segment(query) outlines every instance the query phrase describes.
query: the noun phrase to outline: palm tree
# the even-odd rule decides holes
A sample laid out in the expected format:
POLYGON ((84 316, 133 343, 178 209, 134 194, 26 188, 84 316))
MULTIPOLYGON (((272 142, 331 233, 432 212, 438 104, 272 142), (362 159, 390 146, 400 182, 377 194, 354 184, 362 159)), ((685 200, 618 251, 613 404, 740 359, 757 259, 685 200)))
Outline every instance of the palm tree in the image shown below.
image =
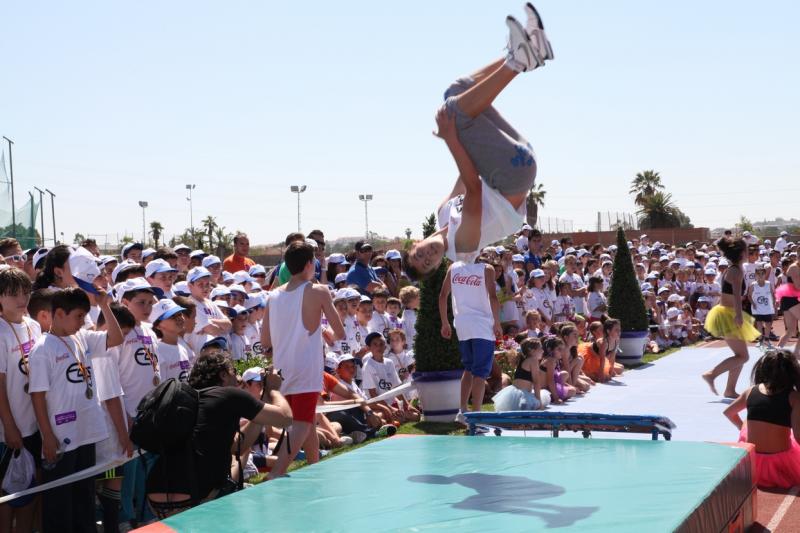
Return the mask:
POLYGON ((527 214, 526 223, 535 229, 538 217, 538 210, 540 207, 544 207, 544 201, 546 193, 541 183, 540 183, 531 188, 526 199, 527 214))
POLYGON ((659 173, 653 170, 647 170, 636 174, 635 178, 631 183, 630 194, 635 194, 635 204, 643 207, 646 198, 655 194, 660 189, 664 189, 659 173))
POLYGON ((213 249, 213 243, 214 231, 218 226, 214 217, 209 215, 204 219, 201 222, 202 227, 204 228, 205 232, 208 237, 208 241, 209 249, 213 249))
POLYGON ((639 219, 639 224, 642 229, 679 227, 681 223, 678 208, 673 204, 671 194, 665 193, 659 191, 643 198, 641 206, 637 212, 639 219))
POLYGON ((164 229, 161 223, 157 221, 152 221, 150 224, 150 234, 154 242, 154 247, 157 248, 159 247, 159 241, 164 229))
POLYGON ((217 242, 217 246, 216 255, 223 257, 233 251, 233 241, 234 235, 227 232, 225 227, 217 226, 214 235, 217 242))

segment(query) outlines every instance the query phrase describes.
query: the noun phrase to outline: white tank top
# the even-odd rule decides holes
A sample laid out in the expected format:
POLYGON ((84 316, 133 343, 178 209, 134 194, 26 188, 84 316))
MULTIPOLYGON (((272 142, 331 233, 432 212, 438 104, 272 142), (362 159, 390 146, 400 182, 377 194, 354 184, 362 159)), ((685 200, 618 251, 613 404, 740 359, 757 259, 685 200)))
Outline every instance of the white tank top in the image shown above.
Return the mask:
POLYGON ((451 268, 451 282, 454 320, 454 324, 459 340, 480 339, 494 340, 493 326, 494 319, 485 280, 486 265, 481 263, 477 264, 467 264, 460 261, 453 264, 451 268))
POLYGON ((765 281, 764 286, 760 286, 756 281, 752 285, 752 305, 751 310, 753 315, 771 315, 775 312, 770 283, 765 281))
POLYGON ((455 241, 456 234, 461 223, 464 195, 459 195, 451 199, 443 205, 438 214, 438 224, 440 229, 448 225, 446 256, 452 261, 463 261, 467 263, 472 263, 484 247, 495 242, 502 240, 519 230, 527 215, 527 208, 524 201, 518 210, 498 191, 489 186, 482 179, 480 239, 476 250, 461 252, 456 252, 455 241))
POLYGON ((296 394, 321 391, 323 383, 323 340, 320 326, 313 332, 308 332, 303 324, 302 313, 305 292, 309 281, 290 291, 285 290, 285 285, 278 290, 272 292, 270 296, 269 325, 274 357, 274 365, 281 373, 284 380, 280 390, 282 394, 296 394))

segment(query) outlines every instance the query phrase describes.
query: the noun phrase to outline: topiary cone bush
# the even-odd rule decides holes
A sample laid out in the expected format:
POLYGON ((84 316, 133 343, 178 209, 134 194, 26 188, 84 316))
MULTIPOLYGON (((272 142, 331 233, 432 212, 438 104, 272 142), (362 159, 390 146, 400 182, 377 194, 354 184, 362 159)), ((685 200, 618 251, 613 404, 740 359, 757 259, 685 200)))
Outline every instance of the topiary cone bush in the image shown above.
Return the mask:
POLYGON ((620 228, 617 233, 617 252, 614 260, 612 277, 609 290, 608 305, 608 312, 610 317, 620 320, 622 331, 647 331, 649 325, 643 296, 635 274, 631 256, 624 231, 620 228))
POLYGON ((446 339, 441 336, 441 322, 439 313, 438 300, 439 294, 448 269, 449 261, 445 260, 431 277, 420 283, 420 304, 416 324, 416 334, 414 347, 417 372, 427 372, 453 370, 462 368, 456 333, 452 327, 453 317, 451 304, 448 300, 448 319, 451 325, 452 335, 450 339, 446 339))

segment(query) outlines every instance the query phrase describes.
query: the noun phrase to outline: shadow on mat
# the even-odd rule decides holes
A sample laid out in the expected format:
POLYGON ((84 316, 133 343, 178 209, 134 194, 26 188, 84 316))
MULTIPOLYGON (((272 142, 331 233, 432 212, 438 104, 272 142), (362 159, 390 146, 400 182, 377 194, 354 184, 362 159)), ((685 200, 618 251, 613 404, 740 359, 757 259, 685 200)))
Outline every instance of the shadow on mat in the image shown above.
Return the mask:
POLYGON ((538 503, 537 500, 556 497, 566 493, 564 487, 519 476, 495 475, 476 473, 449 476, 435 475, 421 475, 411 476, 407 479, 412 482, 439 485, 457 484, 475 491, 478 493, 450 506, 454 508, 497 513, 505 513, 542 518, 548 528, 554 528, 570 526, 580 520, 587 518, 599 508, 595 507, 572 507, 538 503))

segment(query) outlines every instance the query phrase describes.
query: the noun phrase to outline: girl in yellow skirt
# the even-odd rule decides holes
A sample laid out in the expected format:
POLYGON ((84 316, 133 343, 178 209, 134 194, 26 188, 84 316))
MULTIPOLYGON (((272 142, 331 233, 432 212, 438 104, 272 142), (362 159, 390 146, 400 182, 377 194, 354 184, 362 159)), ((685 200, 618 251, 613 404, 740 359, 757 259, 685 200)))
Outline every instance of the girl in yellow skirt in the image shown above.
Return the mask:
POLYGON ((734 239, 730 237, 724 237, 716 242, 717 247, 730 264, 722 279, 721 296, 720 303, 712 308, 706 318, 705 329, 713 335, 724 339, 734 354, 727 358, 711 370, 702 374, 703 379, 707 382, 714 394, 718 394, 714 385, 715 378, 724 373, 728 373, 727 382, 724 394, 726 398, 737 398, 736 385, 743 366, 748 360, 747 342, 753 342, 761 336, 753 324, 755 318, 742 311, 742 296, 745 292, 744 287, 743 273, 739 265, 747 246, 743 239, 734 239))

